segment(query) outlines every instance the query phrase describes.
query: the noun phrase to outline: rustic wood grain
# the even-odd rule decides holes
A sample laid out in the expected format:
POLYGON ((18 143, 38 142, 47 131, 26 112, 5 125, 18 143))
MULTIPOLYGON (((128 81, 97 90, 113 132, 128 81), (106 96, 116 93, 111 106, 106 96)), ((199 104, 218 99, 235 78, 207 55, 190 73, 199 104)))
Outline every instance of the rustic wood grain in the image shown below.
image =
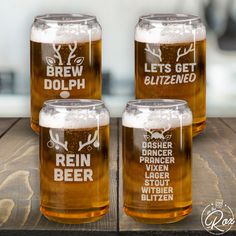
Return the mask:
MULTIPOLYGON (((70 234, 71 231, 75 231, 82 232, 84 236, 88 232, 94 231, 111 232, 116 232, 117 228, 117 189, 116 185, 117 163, 117 144, 116 140, 117 136, 117 121, 112 119, 111 124, 110 160, 110 208, 109 213, 98 222, 79 225, 67 225, 50 222, 42 216, 39 210, 39 155, 39 148, 38 135, 33 132, 30 127, 29 119, 20 119, 0 140, 0 235, 8 232, 8 235, 20 235, 24 230, 31 231, 45 231, 56 230, 58 235, 62 232, 70 234)), ((5 125, 6 121, 2 121, 5 125)), ((0 125, 2 122, 0 119, 0 125)))
MULTIPOLYGON (((193 210, 191 214, 183 220, 177 223, 162 225, 148 225, 136 222, 132 218, 125 215, 122 208, 123 207, 122 190, 122 168, 121 135, 119 140, 120 166, 119 172, 120 178, 119 197, 120 209, 120 231, 122 231, 128 235, 137 235, 137 232, 145 232, 145 235, 210 235, 203 228, 200 221, 203 209, 210 203, 214 203, 216 199, 223 199, 225 203, 230 206, 232 210, 236 213, 236 135, 236 119, 222 119, 212 118, 207 120, 207 128, 203 133, 194 138, 193 143, 193 210)), ((235 224, 227 234, 236 236, 236 226, 235 224)), ((121 131, 121 121, 120 123, 120 133, 121 131)))
MULTIPOLYGON (((221 198, 232 208, 235 214, 236 208, 236 147, 235 143, 236 139, 236 119, 210 118, 207 122, 207 128, 205 132, 194 138, 193 153, 193 210, 192 214, 182 221, 174 224, 162 225, 147 225, 136 222, 124 214, 122 207, 123 203, 122 196, 122 173, 121 120, 113 119, 111 123, 110 164, 110 178, 111 202, 109 214, 99 221, 94 223, 79 225, 66 225, 50 222, 43 217, 39 211, 39 181, 38 158, 38 137, 30 128, 28 119, 5 121, 0 120, 0 129, 7 126, 9 128, 2 129, 4 134, 0 140, 0 236, 16 236, 27 235, 31 233, 34 235, 81 235, 85 236, 90 235, 117 235, 117 231, 121 235, 169 235, 210 235, 202 227, 200 221, 200 215, 205 206, 212 202, 217 198, 221 198)), ((236 235, 236 224, 226 235, 236 235)))

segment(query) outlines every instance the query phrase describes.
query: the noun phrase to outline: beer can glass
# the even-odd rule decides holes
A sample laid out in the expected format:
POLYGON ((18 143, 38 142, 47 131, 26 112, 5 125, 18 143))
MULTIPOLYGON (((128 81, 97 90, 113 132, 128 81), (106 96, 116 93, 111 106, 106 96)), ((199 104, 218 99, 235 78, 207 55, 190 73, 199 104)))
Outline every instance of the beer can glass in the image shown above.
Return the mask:
POLYGON ((179 99, 187 101, 193 115, 193 135, 197 135, 205 128, 206 120, 206 31, 204 26, 199 17, 191 15, 179 14, 154 14, 140 17, 139 21, 136 27, 135 34, 135 94, 137 99, 179 99))
POLYGON ((123 155, 123 187, 124 209, 125 213, 138 221, 151 224, 168 223, 179 221, 190 213, 192 208, 192 171, 191 164, 192 134, 192 114, 186 102, 182 100, 162 99, 142 99, 128 102, 122 118, 122 123, 123 135, 122 139, 123 155))
POLYGON ((31 30, 30 54, 31 66, 31 126, 34 131, 39 132, 38 122, 39 112, 43 105, 44 101, 54 99, 101 99, 101 41, 102 33, 101 28, 95 16, 76 14, 49 14, 35 17, 31 30))
POLYGON ((40 133, 40 209, 43 215, 50 220, 63 223, 77 223, 92 222, 101 218, 104 214, 108 212, 109 204, 109 114, 102 101, 97 100, 75 99, 60 99, 46 101, 39 115, 40 133))

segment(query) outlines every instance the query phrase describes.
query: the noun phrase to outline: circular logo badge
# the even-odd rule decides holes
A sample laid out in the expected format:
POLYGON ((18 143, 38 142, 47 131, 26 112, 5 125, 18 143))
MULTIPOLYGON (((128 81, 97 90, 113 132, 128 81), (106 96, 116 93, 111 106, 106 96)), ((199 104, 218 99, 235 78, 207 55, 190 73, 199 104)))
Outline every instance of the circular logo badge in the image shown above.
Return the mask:
POLYGON ((212 234, 217 235, 221 235, 229 231, 235 222, 233 211, 231 209, 228 205, 224 203, 222 199, 217 199, 214 204, 212 203, 206 206, 201 215, 201 222, 206 231, 207 231, 212 234))

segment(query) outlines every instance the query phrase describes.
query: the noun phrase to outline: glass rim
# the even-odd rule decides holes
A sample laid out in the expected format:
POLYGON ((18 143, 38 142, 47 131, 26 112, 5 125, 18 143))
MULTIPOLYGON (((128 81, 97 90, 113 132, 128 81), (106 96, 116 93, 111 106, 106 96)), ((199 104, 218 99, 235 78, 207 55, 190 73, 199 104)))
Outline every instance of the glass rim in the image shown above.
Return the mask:
POLYGON ((188 107, 188 105, 187 101, 178 99, 135 99, 137 100, 132 100, 127 103, 127 107, 139 108, 154 109, 171 109, 175 108, 188 107))
POLYGON ((170 13, 155 13, 157 14, 152 14, 144 15, 139 18, 139 20, 141 20, 153 23, 176 23, 174 24, 183 23, 188 23, 197 22, 201 22, 201 18, 198 16, 190 14, 184 14, 180 13, 178 14, 170 13))
POLYGON ((47 14, 39 15, 35 17, 35 21, 37 21, 45 23, 79 23, 83 22, 92 21, 96 20, 96 16, 89 15, 76 13, 71 13, 73 14, 67 13, 51 13, 47 14))
POLYGON ((44 107, 48 107, 60 109, 85 109, 94 108, 105 107, 104 103, 102 100, 92 99, 51 99, 53 100, 48 100, 44 102, 44 107))

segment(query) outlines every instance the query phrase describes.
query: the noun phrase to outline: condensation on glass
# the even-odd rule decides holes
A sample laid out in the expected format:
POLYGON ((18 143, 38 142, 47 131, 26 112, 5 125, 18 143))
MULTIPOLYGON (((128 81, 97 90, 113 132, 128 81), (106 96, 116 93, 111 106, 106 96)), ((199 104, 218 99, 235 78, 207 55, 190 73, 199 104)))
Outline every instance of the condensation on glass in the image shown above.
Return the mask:
POLYGON ((46 101, 39 115, 40 135, 40 210, 44 216, 53 221, 65 223, 77 223, 92 222, 99 219, 108 212, 109 204, 109 114, 102 101, 96 100, 90 100, 70 99, 66 100, 60 99, 54 100, 46 101))
POLYGON ((192 169, 191 165, 192 135, 192 114, 186 102, 182 100, 162 99, 142 99, 128 102, 122 118, 122 126, 123 132, 122 136, 123 158, 123 189, 124 209, 125 213, 138 221, 151 224, 176 222, 187 216, 192 211, 192 169))
POLYGON ((52 99, 101 99, 101 43, 102 33, 101 28, 95 16, 76 14, 49 14, 35 17, 31 30, 30 46, 31 64, 31 126, 35 132, 39 132, 38 119, 39 111, 43 105, 44 101, 52 99))
POLYGON ((135 92, 136 98, 141 99, 155 98, 164 99, 181 99, 186 100, 193 113, 193 135, 197 134, 205 128, 206 120, 206 31, 204 26, 199 17, 191 15, 179 14, 155 14, 140 17, 139 21, 136 27, 135 34, 135 92))

